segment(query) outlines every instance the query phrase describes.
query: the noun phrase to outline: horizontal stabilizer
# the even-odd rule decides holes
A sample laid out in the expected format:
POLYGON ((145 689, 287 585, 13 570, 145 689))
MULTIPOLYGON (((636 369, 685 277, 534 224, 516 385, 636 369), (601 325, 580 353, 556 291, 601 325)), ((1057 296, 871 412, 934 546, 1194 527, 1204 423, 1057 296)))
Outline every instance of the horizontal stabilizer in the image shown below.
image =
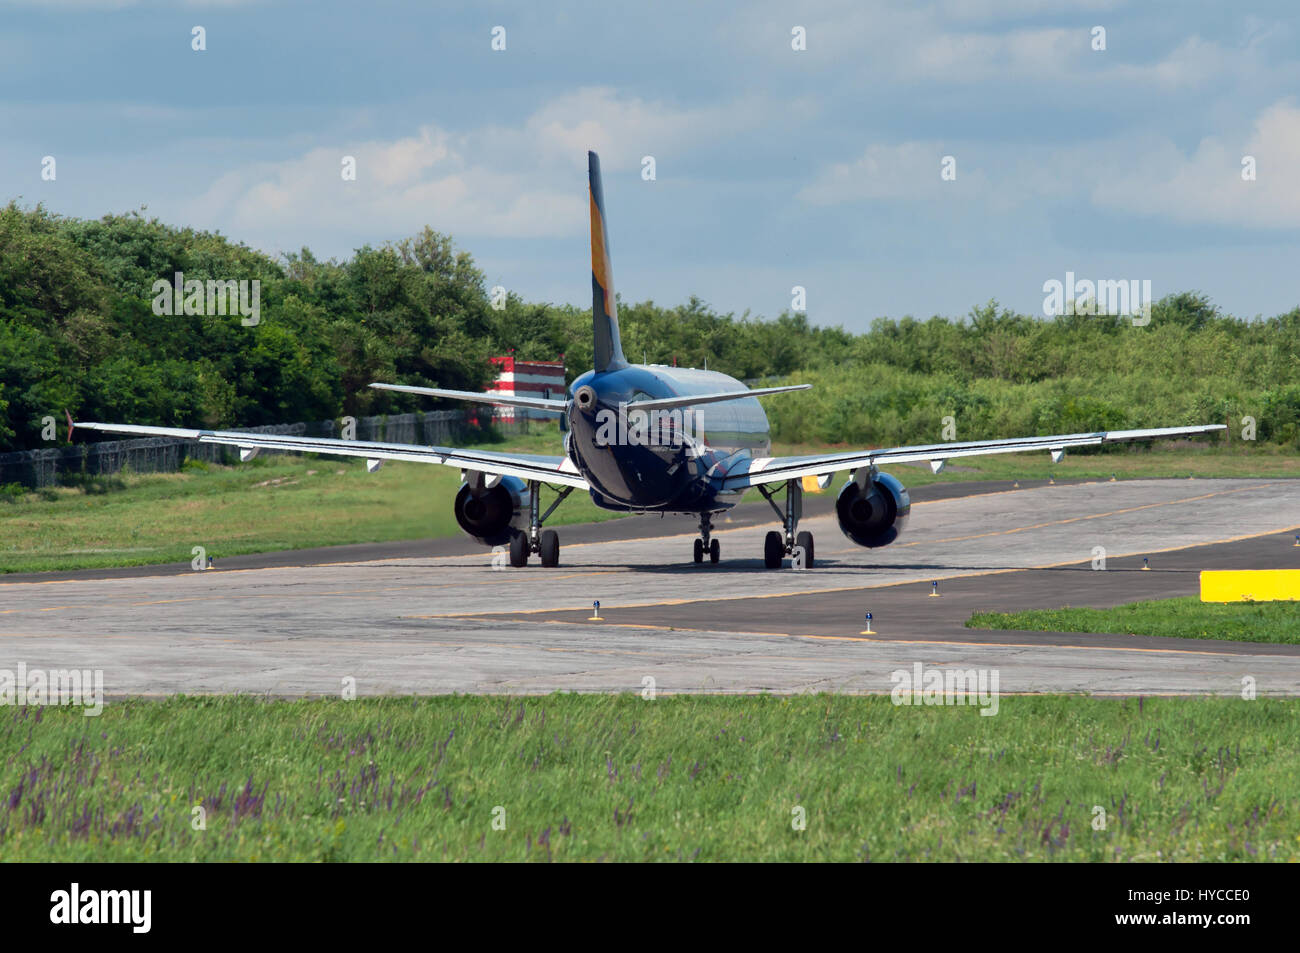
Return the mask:
POLYGON ((380 383, 371 383, 372 388, 413 394, 505 406, 563 412, 567 406, 565 400, 507 395, 503 394, 472 392, 380 383))
POLYGON ((696 395, 685 395, 641 401, 637 401, 628 407, 638 410, 660 410, 699 404, 734 400, 780 393, 810 389, 812 385, 808 384, 795 385, 696 395))

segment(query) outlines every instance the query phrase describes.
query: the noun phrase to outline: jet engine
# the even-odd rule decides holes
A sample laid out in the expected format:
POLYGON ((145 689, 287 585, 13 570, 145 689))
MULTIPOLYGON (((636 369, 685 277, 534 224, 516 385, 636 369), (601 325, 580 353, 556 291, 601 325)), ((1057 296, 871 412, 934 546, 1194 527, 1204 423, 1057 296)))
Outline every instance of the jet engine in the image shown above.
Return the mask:
POLYGON ((899 480, 889 474, 873 471, 864 488, 854 479, 843 485, 836 502, 836 512, 840 528, 847 537, 858 545, 873 548, 887 545, 897 538, 905 524, 910 511, 910 499, 906 489, 899 480))
POLYGON ((525 482, 515 477, 505 476, 490 486, 479 474, 473 474, 480 479, 463 482, 454 500, 454 516, 463 531, 488 546, 507 545, 515 532, 527 532, 529 525, 530 491, 525 482))

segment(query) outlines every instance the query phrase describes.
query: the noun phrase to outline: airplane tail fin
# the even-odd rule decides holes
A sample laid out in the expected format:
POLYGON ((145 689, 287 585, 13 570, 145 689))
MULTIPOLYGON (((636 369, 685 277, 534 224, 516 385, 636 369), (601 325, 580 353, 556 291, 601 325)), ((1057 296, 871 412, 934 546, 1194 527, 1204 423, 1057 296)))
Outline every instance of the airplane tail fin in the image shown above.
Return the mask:
POLYGON ((610 256, 599 159, 595 152, 589 152, 589 190, 591 237, 594 347, 593 352, 594 371, 601 372, 627 364, 622 351, 617 314, 617 309, 610 256))

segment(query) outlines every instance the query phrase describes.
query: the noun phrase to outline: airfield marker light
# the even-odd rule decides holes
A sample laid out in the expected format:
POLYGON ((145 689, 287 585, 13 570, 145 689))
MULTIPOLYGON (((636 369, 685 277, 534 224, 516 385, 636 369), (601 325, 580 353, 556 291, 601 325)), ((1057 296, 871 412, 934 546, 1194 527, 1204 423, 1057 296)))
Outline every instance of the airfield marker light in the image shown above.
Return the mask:
POLYGON ((1049 475, 1049 485, 1056 485, 1055 483, 1054 476, 1049 475))
POLYGON ((1020 484, 1019 486, 1018 480, 1013 483, 1013 489, 1019 489, 1020 484))
POLYGON ((862 635, 872 635, 876 634, 872 629, 871 625, 872 619, 872 612, 866 612, 865 617, 866 625, 866 629, 861 632, 862 635))
POLYGON ((1116 474, 1113 472, 1111 477, 1110 482, 1116 482, 1117 480, 1116 474))
POLYGON ((1294 545, 1296 547, 1300 547, 1300 534, 1296 534, 1294 545))
POLYGON ((932 590, 929 596, 932 597, 939 597, 940 594, 938 590, 938 581, 932 581, 932 590))
POLYGON ((1142 570, 1150 570, 1148 558, 1144 557, 1143 560, 1143 565, 1142 570))
POLYGON ((600 604, 598 600, 593 602, 593 616, 587 621, 603 621, 599 614, 600 604))
POLYGON ((214 568, 214 563, 213 558, 209 555, 206 569, 210 569, 214 568))

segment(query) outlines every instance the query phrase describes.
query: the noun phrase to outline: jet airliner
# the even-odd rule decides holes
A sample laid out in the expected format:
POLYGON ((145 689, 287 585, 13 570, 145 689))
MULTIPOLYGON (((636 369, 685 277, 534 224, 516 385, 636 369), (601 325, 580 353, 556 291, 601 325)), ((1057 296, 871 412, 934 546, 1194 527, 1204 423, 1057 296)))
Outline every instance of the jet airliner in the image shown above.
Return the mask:
POLYGON ((804 492, 828 487, 836 471, 851 474, 838 493, 835 511, 841 531, 853 542, 867 548, 885 546, 897 539, 909 516, 910 498, 902 482, 878 468, 887 464, 928 462, 936 474, 949 459, 1010 452, 1048 451, 1057 463, 1070 448, 1202 434, 1225 429, 1224 425, 1160 428, 934 444, 798 456, 772 456, 768 422, 758 398, 808 388, 810 384, 750 389, 736 379, 715 371, 629 363, 622 351, 599 159, 588 152, 593 305, 594 367, 574 380, 565 399, 470 392, 394 384, 371 384, 379 389, 495 405, 558 411, 565 435, 563 456, 526 455, 430 446, 91 422, 76 423, 75 427, 115 433, 168 437, 238 447, 244 461, 264 449, 366 458, 372 472, 388 460, 424 462, 461 468, 462 482, 452 504, 459 527, 486 546, 508 546, 511 565, 523 568, 535 554, 544 568, 559 565, 560 538, 543 524, 573 490, 587 491, 598 506, 615 511, 688 515, 699 521, 693 562, 720 562, 720 541, 712 535, 713 521, 753 487, 770 503, 782 529, 767 532, 762 551, 766 568, 780 568, 787 556, 812 569, 815 559, 813 535, 799 530, 804 492), (543 484, 555 495, 544 512, 540 505, 543 484))

